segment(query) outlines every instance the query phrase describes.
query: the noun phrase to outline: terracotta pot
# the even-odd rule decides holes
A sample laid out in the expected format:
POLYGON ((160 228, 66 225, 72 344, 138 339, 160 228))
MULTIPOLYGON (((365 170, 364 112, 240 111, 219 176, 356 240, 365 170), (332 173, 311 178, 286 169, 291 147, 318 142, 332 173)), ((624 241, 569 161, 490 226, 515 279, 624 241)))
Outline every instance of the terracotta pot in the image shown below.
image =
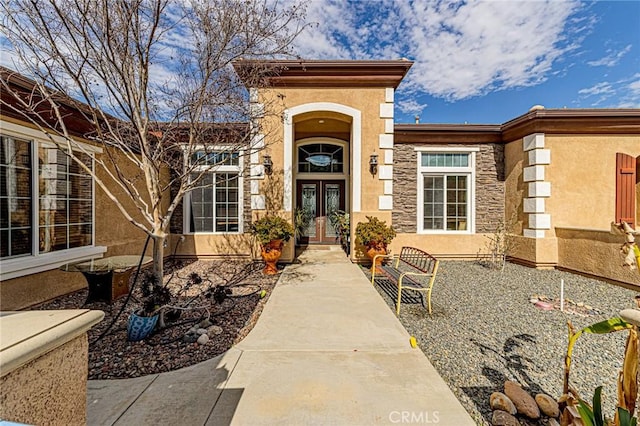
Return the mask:
POLYGON ((377 272, 382 264, 383 258, 377 258, 374 265, 373 260, 376 255, 386 255, 387 253, 386 248, 381 246, 374 245, 368 247, 366 253, 368 257, 372 260, 372 272, 374 269, 374 267, 377 272))
POLYGON ((265 262, 265 267, 263 271, 264 274, 271 275, 277 274, 277 262, 280 258, 282 254, 282 249, 284 245, 283 240, 273 240, 267 244, 263 244, 261 253, 262 257, 265 262))

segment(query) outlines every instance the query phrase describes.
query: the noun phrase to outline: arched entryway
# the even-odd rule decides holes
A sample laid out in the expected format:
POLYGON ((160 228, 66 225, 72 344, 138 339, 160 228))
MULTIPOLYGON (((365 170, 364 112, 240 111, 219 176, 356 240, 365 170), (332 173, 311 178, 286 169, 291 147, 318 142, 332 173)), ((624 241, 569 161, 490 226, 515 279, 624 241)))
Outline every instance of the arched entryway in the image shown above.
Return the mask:
MULTIPOLYGON (((361 204, 360 182, 361 176, 361 111, 341 104, 327 102, 316 102, 296 106, 286 110, 284 114, 284 181, 285 185, 284 204, 284 210, 292 212, 297 202, 297 180, 303 180, 310 176, 299 175, 297 168, 298 147, 306 142, 311 142, 310 138, 323 138, 327 140, 337 140, 344 148, 345 161, 344 182, 345 206, 344 210, 350 213, 361 211, 361 204)), ((318 174, 318 181, 323 179, 318 174)))

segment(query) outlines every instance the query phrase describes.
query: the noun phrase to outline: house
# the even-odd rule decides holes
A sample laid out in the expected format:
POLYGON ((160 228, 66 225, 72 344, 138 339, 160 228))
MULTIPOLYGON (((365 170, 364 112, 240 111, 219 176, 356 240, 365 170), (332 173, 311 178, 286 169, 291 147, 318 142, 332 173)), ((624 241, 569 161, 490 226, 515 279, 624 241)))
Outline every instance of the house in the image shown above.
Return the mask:
MULTIPOLYGON (((172 221, 168 254, 185 257, 251 256, 253 245, 247 234, 249 221, 271 210, 292 218, 296 207, 311 211, 315 218, 307 232, 308 244, 335 244, 335 234, 326 217, 334 210, 349 211, 352 227, 373 215, 392 224, 399 234, 390 247, 394 251, 405 245, 420 247, 442 259, 475 259, 501 224, 511 233, 511 260, 537 268, 560 268, 595 276, 626 285, 640 285, 640 275, 622 268, 619 247, 623 241, 609 233, 611 221, 624 220, 637 226, 640 216, 640 109, 546 109, 538 106, 510 121, 499 125, 399 124, 394 121, 394 93, 413 63, 405 60, 383 61, 276 61, 266 64, 246 60, 233 63, 240 77, 254 66, 265 68, 265 86, 249 87, 252 109, 259 113, 266 104, 281 103, 282 115, 266 115, 249 126, 255 130, 249 147, 231 156, 223 168, 212 173, 213 188, 190 192, 172 221)), ((93 256, 140 251, 144 235, 122 220, 98 189, 87 187, 81 198, 95 213, 54 226, 67 226, 70 238, 63 248, 47 251, 46 230, 50 225, 33 226, 38 214, 31 212, 31 222, 17 215, 18 205, 35 205, 38 194, 36 162, 47 144, 29 125, 3 111, 0 120, 3 147, 0 233, 1 309, 22 308, 83 286, 77 277, 55 270, 60 264, 93 256), (31 193, 15 183, 30 180, 31 193), (72 241, 71 236, 80 225, 83 230, 72 241)), ((285 246, 283 261, 292 261, 296 252, 292 241, 285 246)), ((362 257, 352 237, 351 257, 355 262, 362 257)), ((81 179, 69 167, 66 182, 81 179)))

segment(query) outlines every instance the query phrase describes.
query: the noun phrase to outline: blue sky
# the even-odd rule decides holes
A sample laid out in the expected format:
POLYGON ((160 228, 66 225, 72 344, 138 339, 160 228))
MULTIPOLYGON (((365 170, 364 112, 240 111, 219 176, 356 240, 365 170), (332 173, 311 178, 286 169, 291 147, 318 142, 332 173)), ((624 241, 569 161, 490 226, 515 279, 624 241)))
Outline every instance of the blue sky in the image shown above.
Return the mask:
MULTIPOLYGON (((420 0, 307 0, 307 28, 296 40, 296 50, 303 59, 410 59, 415 63, 396 93, 396 123, 413 123, 417 114, 422 123, 475 123, 500 124, 526 113, 534 104, 549 108, 640 108, 640 0, 583 2, 578 0, 492 0, 466 1, 420 0)), ((165 55, 190 43, 179 30, 175 40, 169 39, 165 55)), ((163 82, 171 79, 171 69, 155 66, 153 74, 163 82)), ((5 51, 0 54, 0 64, 12 67, 13 55, 5 51)), ((296 4, 301 0, 266 0, 285 6, 296 4)), ((3 51, 6 42, 0 35, 3 51)))
POLYGON ((319 23, 297 39, 297 50, 304 59, 388 59, 407 58, 416 62, 396 93, 396 123, 413 122, 418 114, 422 123, 476 123, 499 124, 526 113, 532 105, 542 105, 548 108, 640 108, 640 0, 584 2, 559 0, 549 1, 428 1, 386 0, 374 1, 310 0, 307 21, 319 23))

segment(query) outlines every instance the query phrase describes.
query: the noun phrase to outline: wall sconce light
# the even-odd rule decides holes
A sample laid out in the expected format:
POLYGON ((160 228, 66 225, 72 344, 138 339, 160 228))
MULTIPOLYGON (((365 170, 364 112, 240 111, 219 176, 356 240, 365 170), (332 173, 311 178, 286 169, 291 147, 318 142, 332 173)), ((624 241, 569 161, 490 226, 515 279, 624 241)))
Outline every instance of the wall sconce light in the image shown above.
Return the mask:
POLYGON ((270 155, 265 154, 263 157, 263 165, 265 174, 270 176, 272 174, 273 170, 273 163, 270 155))
POLYGON ((370 168, 370 172, 372 175, 376 175, 378 167, 378 155, 374 153, 370 155, 370 159, 369 164, 370 168))

